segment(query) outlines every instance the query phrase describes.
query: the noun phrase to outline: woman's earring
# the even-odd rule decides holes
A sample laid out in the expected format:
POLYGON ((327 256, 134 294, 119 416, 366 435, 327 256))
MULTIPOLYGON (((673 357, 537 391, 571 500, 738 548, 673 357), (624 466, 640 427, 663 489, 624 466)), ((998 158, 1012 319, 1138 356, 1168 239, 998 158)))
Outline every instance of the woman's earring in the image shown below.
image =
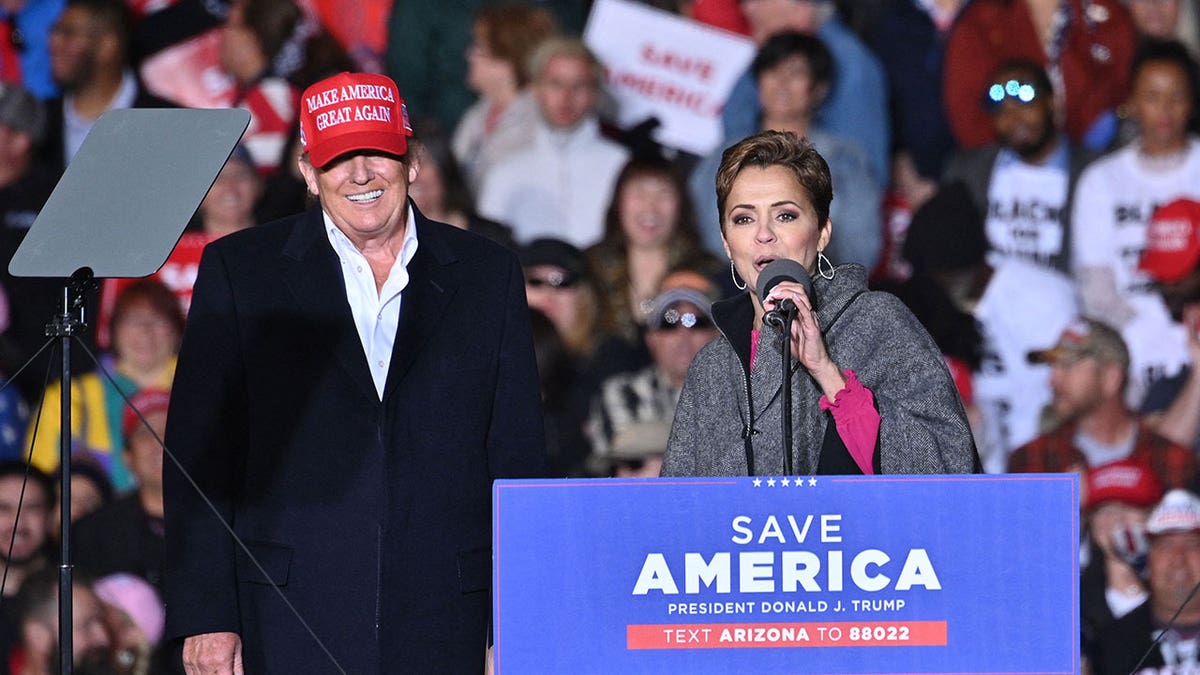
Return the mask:
POLYGON ((739 291, 747 289, 747 285, 744 281, 739 285, 739 279, 735 268, 732 259, 730 259, 730 263, 731 275, 734 285, 739 291))
POLYGON ((819 251, 817 263, 819 277, 820 276, 828 281, 834 279, 835 269, 830 260, 824 256, 823 252, 819 251))

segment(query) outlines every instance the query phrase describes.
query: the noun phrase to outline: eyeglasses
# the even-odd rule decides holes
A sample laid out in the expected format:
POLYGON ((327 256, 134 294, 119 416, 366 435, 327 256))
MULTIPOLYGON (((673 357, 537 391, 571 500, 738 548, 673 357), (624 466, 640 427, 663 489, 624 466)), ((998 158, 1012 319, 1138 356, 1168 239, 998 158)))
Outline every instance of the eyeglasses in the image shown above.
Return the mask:
POLYGON ((569 288, 575 285, 579 281, 576 277, 567 273, 559 271, 554 271, 547 274, 543 277, 533 277, 527 276, 525 280, 526 287, 534 288, 549 287, 554 289, 569 288))
POLYGON ((656 330, 671 331, 678 329, 698 330, 712 328, 714 325, 711 319, 706 316, 689 311, 681 312, 672 308, 664 312, 659 323, 653 328, 656 330))
POLYGON ((998 108, 1007 98, 1022 104, 1032 103, 1039 95, 1038 89, 1034 84, 1013 79, 993 83, 989 86, 983 102, 985 107, 992 109, 998 108))

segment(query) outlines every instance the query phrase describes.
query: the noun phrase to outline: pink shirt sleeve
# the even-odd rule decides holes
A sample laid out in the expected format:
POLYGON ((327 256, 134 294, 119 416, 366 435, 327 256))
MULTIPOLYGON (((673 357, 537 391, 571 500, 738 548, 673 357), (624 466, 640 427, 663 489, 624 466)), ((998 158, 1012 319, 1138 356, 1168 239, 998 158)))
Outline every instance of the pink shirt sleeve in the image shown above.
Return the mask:
POLYGON ((845 387, 835 395, 832 403, 825 395, 820 398, 819 405, 822 410, 831 410, 838 434, 846 446, 851 456, 865 475, 875 474, 873 462, 880 424, 880 416, 874 405, 873 393, 863 385, 852 370, 843 370, 846 381, 845 387))

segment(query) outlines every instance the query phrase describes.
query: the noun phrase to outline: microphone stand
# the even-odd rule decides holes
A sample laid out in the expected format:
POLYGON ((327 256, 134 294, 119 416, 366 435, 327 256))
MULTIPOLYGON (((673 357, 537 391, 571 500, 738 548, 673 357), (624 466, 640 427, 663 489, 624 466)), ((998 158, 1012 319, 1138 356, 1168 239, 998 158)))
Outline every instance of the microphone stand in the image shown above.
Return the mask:
POLYGON ((782 316, 772 315, 772 323, 780 329, 782 334, 783 368, 782 366, 781 424, 784 458, 784 476, 792 476, 794 472, 792 451, 793 453, 792 386, 790 375, 792 369, 791 340, 791 327, 796 315, 796 308, 789 302, 782 307, 782 316))
POLYGON ((61 424, 60 429, 60 504, 61 552, 59 582, 59 646, 60 674, 71 675, 73 671, 73 565, 71 555, 71 464, 72 458, 71 341, 86 329, 86 295, 97 286, 91 268, 83 267, 76 271, 63 289, 61 310, 46 327, 46 336, 60 339, 62 354, 60 381, 61 424))

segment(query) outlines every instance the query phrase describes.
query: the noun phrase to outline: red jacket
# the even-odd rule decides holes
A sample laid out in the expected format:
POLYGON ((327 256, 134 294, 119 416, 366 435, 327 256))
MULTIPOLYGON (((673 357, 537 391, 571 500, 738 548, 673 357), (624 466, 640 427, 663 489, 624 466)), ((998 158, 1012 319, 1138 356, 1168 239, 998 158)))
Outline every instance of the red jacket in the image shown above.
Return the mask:
MULTIPOLYGON (((994 142, 992 121, 981 103, 993 71, 1004 62, 1015 59, 1030 60, 1048 68, 1048 58, 1031 19, 1025 0, 974 0, 962 11, 949 35, 944 70, 944 101, 951 128, 958 143, 966 149, 994 142)), ((1136 40, 1135 30, 1127 10, 1116 0, 1063 0, 1071 5, 1072 19, 1059 60, 1065 89, 1065 128, 1071 139, 1078 142, 1102 112, 1114 109, 1125 100, 1128 92, 1129 72, 1136 40), (1085 6, 1091 20, 1084 22, 1085 6)))

